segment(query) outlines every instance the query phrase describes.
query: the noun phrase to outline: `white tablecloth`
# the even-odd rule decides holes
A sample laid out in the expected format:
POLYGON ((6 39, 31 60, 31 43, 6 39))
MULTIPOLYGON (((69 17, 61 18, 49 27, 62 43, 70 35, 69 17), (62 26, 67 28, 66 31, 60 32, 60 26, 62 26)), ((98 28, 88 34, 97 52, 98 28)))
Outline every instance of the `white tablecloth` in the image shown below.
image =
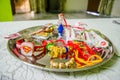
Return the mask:
POLYGON ((116 24, 113 23, 113 20, 120 20, 120 18, 104 18, 100 19, 96 18, 98 19, 77 19, 67 20, 68 23, 72 25, 79 21, 88 25, 87 28, 93 28, 98 30, 107 36, 111 41, 115 47, 115 53, 119 56, 117 56, 115 55, 110 61, 103 65, 96 68, 90 70, 74 72, 66 73, 59 73, 55 72, 45 71, 38 69, 35 68, 27 65, 21 62, 20 62, 16 59, 8 52, 7 47, 7 40, 4 39, 5 36, 9 34, 15 33, 26 28, 34 26, 41 25, 48 23, 57 23, 57 20, 44 20, 28 21, 24 21, 6 22, 0 22, 0 80, 120 80, 120 57, 117 57, 120 56, 120 25, 116 24))

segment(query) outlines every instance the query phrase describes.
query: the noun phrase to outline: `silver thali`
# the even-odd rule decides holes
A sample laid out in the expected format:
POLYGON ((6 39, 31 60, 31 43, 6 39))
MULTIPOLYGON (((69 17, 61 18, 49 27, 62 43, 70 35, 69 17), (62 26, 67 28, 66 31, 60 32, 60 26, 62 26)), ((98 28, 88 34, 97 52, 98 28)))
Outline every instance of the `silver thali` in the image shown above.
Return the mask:
MULTIPOLYGON (((82 67, 78 68, 74 67, 75 68, 51 68, 50 65, 50 58, 48 54, 47 56, 47 53, 40 54, 39 57, 37 54, 37 57, 36 56, 32 56, 35 57, 35 59, 37 58, 37 60, 34 61, 34 59, 30 57, 25 57, 27 56, 22 55, 20 51, 17 51, 18 54, 16 55, 15 51, 18 49, 15 49, 16 43, 16 41, 22 38, 26 39, 27 42, 27 40, 30 41, 36 40, 37 41, 34 41, 35 44, 39 44, 37 43, 39 42, 34 38, 37 36, 35 36, 31 38, 31 36, 29 34, 35 31, 43 28, 43 26, 35 26, 33 27, 32 27, 22 30, 18 32, 21 36, 20 36, 17 38, 13 39, 9 39, 8 42, 7 46, 9 51, 10 51, 11 55, 13 55, 13 57, 14 57, 19 61, 21 61, 26 64, 34 67, 37 68, 44 70, 50 71, 61 72, 68 72, 81 71, 91 69, 96 67, 102 65, 107 62, 112 58, 114 54, 114 50, 113 46, 111 42, 105 35, 98 31, 94 29, 87 30, 85 31, 89 31, 87 32, 91 31, 95 33, 101 37, 109 43, 107 48, 105 49, 109 49, 109 52, 104 52, 104 54, 98 54, 102 59, 102 61, 93 65, 89 66, 82 67), (20 56, 21 55, 23 56, 20 56)), ((48 38, 49 37, 44 38, 48 40, 49 39, 55 40, 57 35, 57 30, 56 32, 57 28, 52 35, 48 38)), ((39 43, 40 45, 41 43, 41 42, 39 43)))

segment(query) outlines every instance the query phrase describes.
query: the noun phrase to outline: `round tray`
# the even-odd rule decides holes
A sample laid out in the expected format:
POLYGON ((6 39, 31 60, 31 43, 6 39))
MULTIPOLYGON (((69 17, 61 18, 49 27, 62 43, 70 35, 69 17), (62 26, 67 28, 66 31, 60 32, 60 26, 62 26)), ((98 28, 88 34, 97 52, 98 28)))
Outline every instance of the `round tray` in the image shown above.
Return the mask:
POLYGON ((22 35, 18 38, 8 40, 8 42, 7 46, 9 51, 10 51, 11 55, 15 56, 14 57, 20 61, 21 61, 26 64, 34 67, 37 68, 50 71, 61 72, 68 72, 81 71, 91 69, 101 65, 105 63, 110 60, 113 56, 114 55, 113 46, 110 40, 104 35, 98 31, 93 29, 87 30, 89 31, 93 31, 94 32, 104 39, 109 42, 109 45, 110 51, 111 52, 107 53, 107 55, 102 56, 103 61, 99 63, 95 64, 91 66, 89 66, 78 68, 68 68, 62 69, 56 68, 52 68, 48 67, 50 66, 50 59, 48 55, 45 55, 40 58, 40 59, 35 62, 32 62, 32 63, 28 61, 23 60, 22 58, 17 56, 12 50, 14 48, 16 40, 17 40, 22 37, 23 38, 27 38, 31 37, 27 34, 31 34, 30 33, 39 29, 43 28, 43 26, 33 26, 35 27, 31 27, 18 32, 18 33, 22 35))

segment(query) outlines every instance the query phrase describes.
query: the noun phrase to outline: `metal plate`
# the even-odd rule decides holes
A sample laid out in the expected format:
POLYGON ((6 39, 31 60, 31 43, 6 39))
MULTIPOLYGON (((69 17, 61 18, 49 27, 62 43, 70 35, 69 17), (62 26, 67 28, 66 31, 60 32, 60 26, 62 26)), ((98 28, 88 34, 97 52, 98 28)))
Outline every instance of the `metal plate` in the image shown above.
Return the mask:
MULTIPOLYGON (((7 46, 9 51, 10 51, 11 55, 12 55, 17 59, 20 61, 21 61, 26 64, 34 67, 37 68, 50 71, 61 72, 68 72, 81 71, 91 69, 101 65, 105 63, 110 60, 113 56, 114 55, 113 46, 109 39, 104 35, 98 31, 93 29, 87 30, 89 31, 93 31, 94 32, 104 39, 109 42, 109 44, 110 52, 106 55, 102 56, 103 60, 102 62, 95 64, 91 66, 89 66, 78 68, 72 68, 62 69, 52 68, 48 67, 50 66, 50 57, 47 55, 43 56, 38 60, 36 62, 32 62, 32 64, 30 61, 26 61, 19 57, 15 55, 15 54, 12 50, 14 47, 16 40, 20 38, 22 37, 23 38, 29 39, 31 37, 27 34, 31 34, 30 33, 39 29, 44 28, 41 26, 37 26, 29 28, 28 28, 18 32, 18 33, 22 35, 22 36, 19 37, 19 38, 13 39, 8 40, 8 42, 7 46)), ((56 38, 55 36, 54 40, 56 38)), ((55 34, 56 36, 56 33, 55 34)))

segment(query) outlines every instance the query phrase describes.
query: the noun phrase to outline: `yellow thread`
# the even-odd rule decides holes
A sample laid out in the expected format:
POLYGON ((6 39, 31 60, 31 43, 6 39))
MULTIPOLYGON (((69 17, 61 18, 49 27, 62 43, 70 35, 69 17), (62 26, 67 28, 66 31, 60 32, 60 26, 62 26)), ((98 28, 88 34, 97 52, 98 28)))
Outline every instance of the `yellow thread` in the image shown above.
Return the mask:
POLYGON ((74 49, 75 54, 75 58, 81 63, 86 64, 84 65, 80 65, 80 64, 76 62, 77 64, 78 69, 79 68, 87 66, 91 66, 95 64, 96 63, 98 63, 102 61, 102 58, 101 57, 97 55, 93 55, 89 57, 87 61, 83 60, 83 59, 78 57, 78 49, 76 52, 74 49), (96 60, 90 61, 90 60, 92 57, 96 57, 98 59, 96 60))
POLYGON ((97 63, 102 62, 102 58, 98 55, 93 55, 89 57, 87 61, 93 63, 97 63), (90 61, 90 60, 92 57, 96 57, 98 59, 96 60, 90 61))
POLYGON ((78 50, 74 51, 75 53, 75 57, 78 61, 87 65, 89 65, 89 63, 84 60, 80 58, 78 58, 78 50))

